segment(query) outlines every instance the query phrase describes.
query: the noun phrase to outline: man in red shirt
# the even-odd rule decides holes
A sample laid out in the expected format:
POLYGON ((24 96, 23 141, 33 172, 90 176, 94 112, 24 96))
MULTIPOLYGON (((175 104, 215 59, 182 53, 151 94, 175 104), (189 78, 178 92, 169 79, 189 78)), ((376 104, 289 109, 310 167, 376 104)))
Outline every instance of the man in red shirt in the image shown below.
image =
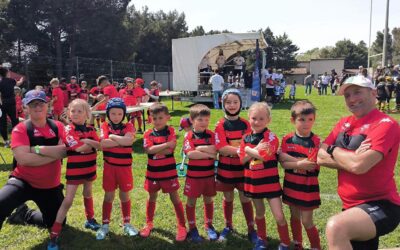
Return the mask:
POLYGON ((107 103, 110 99, 119 97, 119 94, 117 90, 114 85, 111 84, 109 80, 106 76, 99 76, 97 79, 97 83, 98 85, 101 89, 102 90, 105 97, 106 98, 99 102, 102 103, 107 103))
POLYGON ((379 237, 396 229, 400 220, 400 197, 396 187, 394 176, 394 168, 396 164, 398 154, 400 137, 400 128, 398 122, 389 116, 377 110, 375 106, 376 96, 376 90, 370 79, 363 76, 349 77, 339 90, 338 95, 344 95, 346 104, 352 116, 342 118, 321 146, 318 155, 318 164, 324 166, 338 170, 338 193, 342 201, 344 211, 330 218, 327 224, 326 232, 329 249, 377 249, 379 244, 379 237))
POLYGON ((15 167, 8 181, 0 190, 0 228, 6 217, 10 215, 13 210, 28 200, 34 201, 40 209, 40 212, 32 210, 28 210, 25 204, 19 211, 20 222, 42 226, 50 228, 54 222, 58 210, 63 200, 62 186, 60 182, 61 172, 61 159, 66 156, 65 146, 62 142, 64 127, 60 122, 47 119, 47 115, 48 107, 45 93, 43 91, 31 90, 26 95, 23 101, 30 119, 18 124, 12 131, 12 149, 16 162, 15 167))

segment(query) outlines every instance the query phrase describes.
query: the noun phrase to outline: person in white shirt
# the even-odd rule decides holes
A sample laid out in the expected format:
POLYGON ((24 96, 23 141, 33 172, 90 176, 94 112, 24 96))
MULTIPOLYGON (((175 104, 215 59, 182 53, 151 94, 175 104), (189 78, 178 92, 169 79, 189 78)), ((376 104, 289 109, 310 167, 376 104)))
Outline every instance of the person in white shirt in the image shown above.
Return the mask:
POLYGON ((214 108, 216 109, 220 109, 219 103, 219 99, 222 93, 224 82, 223 76, 219 75, 219 71, 217 68, 215 71, 215 74, 210 78, 209 83, 212 85, 213 97, 214 108))
POLYGON ((244 64, 245 64, 245 60, 241 55, 239 51, 238 51, 236 55, 233 60, 235 67, 234 65, 234 70, 233 72, 236 77, 237 75, 240 77, 241 77, 242 72, 244 64))
POLYGON ((327 72, 324 72, 324 75, 321 76, 321 94, 323 95, 327 95, 327 89, 330 82, 331 77, 328 74, 327 76, 327 72))

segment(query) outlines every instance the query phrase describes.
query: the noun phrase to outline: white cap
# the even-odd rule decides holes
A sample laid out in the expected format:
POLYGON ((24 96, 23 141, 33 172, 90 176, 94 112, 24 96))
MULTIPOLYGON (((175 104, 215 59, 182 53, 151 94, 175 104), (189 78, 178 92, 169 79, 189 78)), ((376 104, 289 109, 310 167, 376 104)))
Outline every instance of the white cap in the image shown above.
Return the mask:
POLYGON ((374 85, 370 79, 366 77, 361 75, 356 75, 358 76, 353 76, 348 78, 340 88, 338 92, 338 95, 343 95, 346 88, 352 85, 356 85, 362 87, 364 87, 372 89, 376 89, 374 85))

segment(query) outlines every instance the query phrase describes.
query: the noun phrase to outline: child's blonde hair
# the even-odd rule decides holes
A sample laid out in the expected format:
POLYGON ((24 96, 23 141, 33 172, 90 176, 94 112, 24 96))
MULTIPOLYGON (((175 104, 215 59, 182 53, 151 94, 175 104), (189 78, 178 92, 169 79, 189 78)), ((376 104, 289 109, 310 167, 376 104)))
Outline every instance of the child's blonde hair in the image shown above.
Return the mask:
POLYGON ((88 102, 82 99, 74 99, 68 106, 68 115, 69 113, 69 112, 73 106, 78 106, 82 107, 84 111, 85 111, 87 115, 87 119, 90 119, 91 114, 91 110, 89 105, 88 102))
POLYGON ((256 110, 263 110, 267 111, 267 115, 269 119, 271 116, 271 109, 269 105, 265 102, 256 102, 252 104, 248 110, 248 114, 250 115, 250 113, 256 110))
POLYGON ((59 79, 57 78, 52 78, 50 81, 50 85, 54 83, 60 84, 59 83, 59 79))

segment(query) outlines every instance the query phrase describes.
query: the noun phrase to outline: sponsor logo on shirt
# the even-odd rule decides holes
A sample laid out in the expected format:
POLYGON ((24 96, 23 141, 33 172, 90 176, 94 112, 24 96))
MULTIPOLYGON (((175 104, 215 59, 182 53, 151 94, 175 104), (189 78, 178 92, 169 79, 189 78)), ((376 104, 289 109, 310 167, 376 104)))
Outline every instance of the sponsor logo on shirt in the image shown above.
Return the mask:
POLYGON ((69 147, 73 147, 79 143, 72 137, 74 136, 70 136, 70 135, 66 137, 66 140, 69 146, 69 147))
POLYGON ((39 132, 37 129, 34 129, 34 136, 37 137, 41 136, 40 130, 39 132))
POLYGON ((215 133, 215 138, 216 144, 219 144, 220 143, 220 139, 219 138, 218 133, 215 133))
POLYGON ((367 124, 363 125, 360 129, 360 131, 361 133, 366 131, 370 126, 370 124, 367 124))
POLYGON ((391 123, 393 123, 392 120, 391 120, 388 118, 384 118, 380 120, 378 124, 386 122, 391 123))

